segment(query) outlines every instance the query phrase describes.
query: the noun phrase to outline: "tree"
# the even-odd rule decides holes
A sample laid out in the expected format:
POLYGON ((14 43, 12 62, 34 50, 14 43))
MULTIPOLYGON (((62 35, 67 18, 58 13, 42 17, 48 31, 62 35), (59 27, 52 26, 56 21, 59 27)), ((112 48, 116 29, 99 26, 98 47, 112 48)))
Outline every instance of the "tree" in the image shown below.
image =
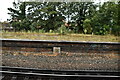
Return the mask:
POLYGON ((83 24, 84 20, 88 18, 88 19, 93 16, 93 14, 96 9, 96 5, 94 4, 92 3, 94 2, 77 2, 75 3, 74 4, 73 8, 74 12, 74 15, 76 15, 72 17, 73 21, 74 19, 78 25, 77 28, 78 32, 83 33, 84 31, 83 24))
POLYGON ((17 3, 13 2, 14 8, 16 9, 10 8, 7 9, 12 13, 7 13, 10 14, 12 18, 10 22, 15 29, 18 30, 26 30, 26 31, 30 29, 28 28, 30 23, 28 19, 26 17, 26 3, 25 2, 19 3, 17 3))
POLYGON ((32 18, 30 18, 33 22, 36 21, 39 25, 40 27, 41 25, 42 29, 46 30, 48 32, 50 30, 54 30, 58 28, 60 26, 61 26, 62 19, 64 19, 64 15, 63 17, 59 10, 59 7, 61 3, 59 2, 45 2, 43 3, 31 3, 29 4, 30 8, 29 6, 28 11, 29 11, 31 12, 27 15, 30 17, 32 16, 32 18))
POLYGON ((12 13, 7 13, 11 15, 12 19, 12 21, 15 20, 19 21, 17 20, 22 20, 26 18, 26 11, 25 13, 26 9, 25 11, 26 7, 25 2, 22 3, 18 3, 18 4, 14 2, 13 3, 13 4, 15 8, 16 9, 8 8, 8 10, 12 13))
POLYGON ((106 34, 111 32, 109 31, 114 29, 112 28, 116 28, 113 26, 117 25, 118 17, 118 15, 117 8, 118 10, 117 5, 115 2, 106 2, 104 3, 101 5, 100 3, 99 8, 99 9, 95 15, 93 16, 92 20, 93 28, 93 32, 96 34, 106 34))
POLYGON ((59 30, 62 24, 63 26, 65 21, 66 22, 67 21, 69 22, 66 24, 70 25, 65 29, 70 30, 74 30, 74 32, 81 33, 85 33, 89 34, 91 33, 98 34, 102 35, 110 33, 112 31, 113 34, 117 34, 120 32, 114 30, 119 30, 120 22, 120 15, 119 17, 120 9, 120 0, 118 3, 112 2, 106 2, 102 4, 96 4, 93 2, 43 2, 45 3, 39 2, 27 2, 17 3, 13 3, 15 9, 11 8, 9 8, 7 9, 11 12, 9 13, 12 17, 11 20, 12 26, 18 30, 37 30, 41 29, 46 31, 46 32, 59 30), (64 22, 63 21, 64 19, 64 22))

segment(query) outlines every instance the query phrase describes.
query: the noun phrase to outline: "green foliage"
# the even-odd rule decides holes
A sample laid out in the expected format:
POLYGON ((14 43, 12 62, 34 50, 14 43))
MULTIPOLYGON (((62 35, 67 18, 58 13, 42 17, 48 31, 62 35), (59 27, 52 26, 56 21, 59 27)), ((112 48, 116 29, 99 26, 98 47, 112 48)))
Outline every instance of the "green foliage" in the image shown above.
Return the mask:
POLYGON ((63 25, 60 26, 62 27, 59 27, 57 31, 58 31, 59 34, 64 34, 68 33, 69 29, 68 29, 63 25))
POLYGON ((85 19, 83 23, 84 31, 85 35, 87 32, 87 34, 91 34, 92 33, 91 20, 87 19, 86 20, 85 19))
POLYGON ((59 32, 60 34, 73 33, 73 32, 78 33, 82 33, 89 34, 93 33, 99 35, 103 35, 113 33, 111 34, 119 35, 119 19, 119 15, 118 15, 120 11, 119 8, 120 3, 110 2, 106 2, 102 4, 94 4, 94 2, 43 2, 45 3, 38 2, 40 3, 32 2, 27 2, 17 3, 13 2, 14 8, 8 8, 9 12, 10 10, 11 19, 10 23, 11 23, 15 30, 23 30, 27 31, 32 30, 30 31, 45 32, 51 32, 49 33, 55 32, 59 32), (73 26, 64 26, 65 22, 63 22, 63 20, 66 21, 66 20, 73 26), (76 25, 78 26, 75 26, 76 25))
POLYGON ((117 35, 115 36, 120 36, 120 26, 116 25, 112 27, 112 34, 117 35))
POLYGON ((37 30, 36 29, 37 24, 38 23, 34 22, 30 25, 30 29, 33 31, 37 30))
POLYGON ((26 31, 30 30, 30 27, 31 23, 28 19, 24 19, 24 20, 20 22, 20 25, 21 29, 26 31))
POLYGON ((7 9, 11 12, 7 14, 10 14, 12 18, 12 22, 14 20, 22 20, 26 18, 26 11, 25 13, 26 9, 26 5, 25 2, 21 3, 18 3, 18 4, 14 2, 13 4, 14 4, 15 9, 11 8, 9 8, 7 9))
POLYGON ((109 25, 105 25, 103 26, 96 26, 94 30, 94 34, 99 35, 104 35, 110 33, 110 29, 109 25))
POLYGON ((16 30, 20 30, 21 29, 20 26, 20 22, 12 22, 12 27, 16 29, 16 30))
POLYGON ((16 21, 12 22, 12 26, 18 31, 23 30, 27 31, 30 30, 30 26, 31 22, 27 19, 23 19, 23 21, 16 21))
POLYGON ((39 29, 38 32, 41 33, 45 33, 45 30, 43 29, 39 29))
POLYGON ((49 33, 53 33, 54 31, 53 30, 49 30, 49 33))

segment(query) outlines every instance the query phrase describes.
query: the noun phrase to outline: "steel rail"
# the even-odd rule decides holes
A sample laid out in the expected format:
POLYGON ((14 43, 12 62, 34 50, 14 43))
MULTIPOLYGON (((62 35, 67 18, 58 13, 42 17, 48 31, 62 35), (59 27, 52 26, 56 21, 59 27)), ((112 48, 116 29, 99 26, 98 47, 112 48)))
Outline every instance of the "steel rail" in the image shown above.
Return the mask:
POLYGON ((40 73, 36 73, 28 72, 30 73, 26 72, 19 72, 5 71, 0 71, 0 73, 5 74, 18 74, 23 75, 27 75, 31 76, 29 75, 38 76, 50 76, 63 77, 92 77, 96 78, 100 77, 105 78, 106 77, 111 78, 109 77, 116 78, 120 78, 120 76, 113 76, 109 75, 111 76, 105 75, 72 75, 58 74, 46 74, 40 73))
POLYGON ((107 70, 109 71, 101 70, 54 70, 56 69, 48 70, 49 69, 45 70, 47 69, 42 70, 44 69, 40 70, 42 69, 31 68, 17 67, 1 66, 0 67, 1 69, 7 71, 5 70, 19 71, 29 71, 38 72, 36 73, 42 72, 47 73, 45 72, 50 73, 48 72, 53 73, 67 73, 65 74, 69 73, 67 74, 74 73, 78 74, 76 73, 81 74, 87 74, 85 73, 90 74, 101 74, 99 73, 106 75, 104 74, 108 75, 119 75, 120 77, 120 74, 117 74, 120 72, 118 71, 111 71, 107 70))
POLYGON ((97 71, 87 70, 83 71, 85 70, 79 71, 81 70, 74 70, 76 71, 72 70, 43 70, 32 68, 15 67, 4 66, 0 66, 1 70, 0 68, 0 74, 2 74, 2 80, 8 80, 9 77, 9 80, 28 80, 32 78, 32 80, 52 80, 50 79, 55 80, 110 80, 110 79, 114 80, 118 80, 120 79, 120 75, 117 74, 120 72, 116 71, 97 71))
POLYGON ((0 37, 0 41, 18 41, 16 42, 21 41, 23 41, 28 42, 26 41, 32 42, 30 41, 35 42, 44 42, 48 43, 46 42, 51 43, 79 43, 82 44, 80 43, 93 44, 116 44, 120 45, 120 42, 102 42, 88 41, 67 41, 63 40, 59 41, 53 40, 37 40, 23 39, 6 39, 2 38, 2 40, 0 37))
POLYGON ((76 70, 78 71, 74 70, 76 71, 72 70, 44 70, 29 68, 24 68, 20 67, 22 68, 16 67, 12 67, 4 66, 0 66, 0 67, 2 71, 0 71, 2 73, 11 73, 9 72, 14 73, 21 73, 21 74, 25 73, 26 74, 27 73, 39 75, 38 74, 49 75, 53 76, 52 75, 64 76, 62 75, 73 76, 85 76, 85 77, 87 76, 98 77, 98 76, 105 77, 103 76, 107 77, 111 77, 109 76, 116 77, 120 77, 120 75, 117 73, 120 73, 119 71, 95 71, 91 70, 93 71, 87 70, 83 71, 85 70, 80 71, 82 70, 76 70))

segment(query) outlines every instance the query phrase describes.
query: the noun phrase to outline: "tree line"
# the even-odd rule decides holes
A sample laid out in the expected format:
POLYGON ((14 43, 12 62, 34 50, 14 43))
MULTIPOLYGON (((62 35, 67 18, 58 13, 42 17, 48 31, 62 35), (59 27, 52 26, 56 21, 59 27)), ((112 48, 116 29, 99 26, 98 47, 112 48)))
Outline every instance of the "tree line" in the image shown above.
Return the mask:
POLYGON ((43 2, 45 3, 39 2, 25 2, 17 3, 13 2, 13 4, 14 8, 8 8, 9 12, 8 14, 11 15, 11 19, 9 19, 10 22, 12 26, 17 31, 25 30, 26 31, 37 31, 41 30, 45 32, 59 32, 63 33, 67 32, 78 33, 91 34, 102 35, 109 34, 120 35, 120 14, 119 16, 120 10, 120 1, 118 2, 105 2, 102 4, 100 3, 96 4, 93 2, 43 2), (68 25, 65 25, 66 24, 68 25))

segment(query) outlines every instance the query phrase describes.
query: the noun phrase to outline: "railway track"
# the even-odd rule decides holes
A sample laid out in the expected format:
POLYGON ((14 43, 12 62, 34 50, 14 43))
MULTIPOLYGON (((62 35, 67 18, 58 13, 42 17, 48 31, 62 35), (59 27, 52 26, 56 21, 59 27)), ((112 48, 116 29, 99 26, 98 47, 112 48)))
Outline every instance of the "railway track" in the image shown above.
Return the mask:
POLYGON ((83 71, 75 70, 77 71, 68 70, 64 71, 66 70, 44 70, 29 68, 16 67, 0 66, 0 68, 2 68, 2 70, 0 72, 1 74, 2 72, 2 80, 112 80, 110 79, 114 80, 118 80, 120 79, 120 75, 118 73, 120 72, 116 71, 112 72, 113 71, 88 71, 90 70, 83 71))
MULTIPOLYGON (((55 47, 59 48, 60 49, 60 53, 95 53, 120 53, 120 48, 119 50, 120 44, 119 42, 114 43, 104 42, 80 42, 62 41, 48 41, 32 40, 28 40, 10 39, 0 39, 1 42, 2 40, 2 47, 1 47, 3 51, 19 51, 24 53, 25 52, 31 52, 37 53, 48 52, 53 53, 55 47)), ((45 70, 35 69, 29 68, 15 67, 0 66, 1 69, 2 67, 2 70, 0 70, 0 73, 2 73, 2 80, 112 80, 119 80, 120 78, 119 71, 106 71, 84 70, 81 71, 77 70, 45 70)))
POLYGON ((60 52, 71 53, 120 53, 120 48, 119 50, 120 44, 119 42, 87 42, 71 41, 55 41, 39 40, 28 40, 12 39, 0 39, 1 42, 2 40, 2 50, 19 51, 34 52, 51 52, 55 51, 53 49, 56 47, 60 49, 59 53, 60 52))

